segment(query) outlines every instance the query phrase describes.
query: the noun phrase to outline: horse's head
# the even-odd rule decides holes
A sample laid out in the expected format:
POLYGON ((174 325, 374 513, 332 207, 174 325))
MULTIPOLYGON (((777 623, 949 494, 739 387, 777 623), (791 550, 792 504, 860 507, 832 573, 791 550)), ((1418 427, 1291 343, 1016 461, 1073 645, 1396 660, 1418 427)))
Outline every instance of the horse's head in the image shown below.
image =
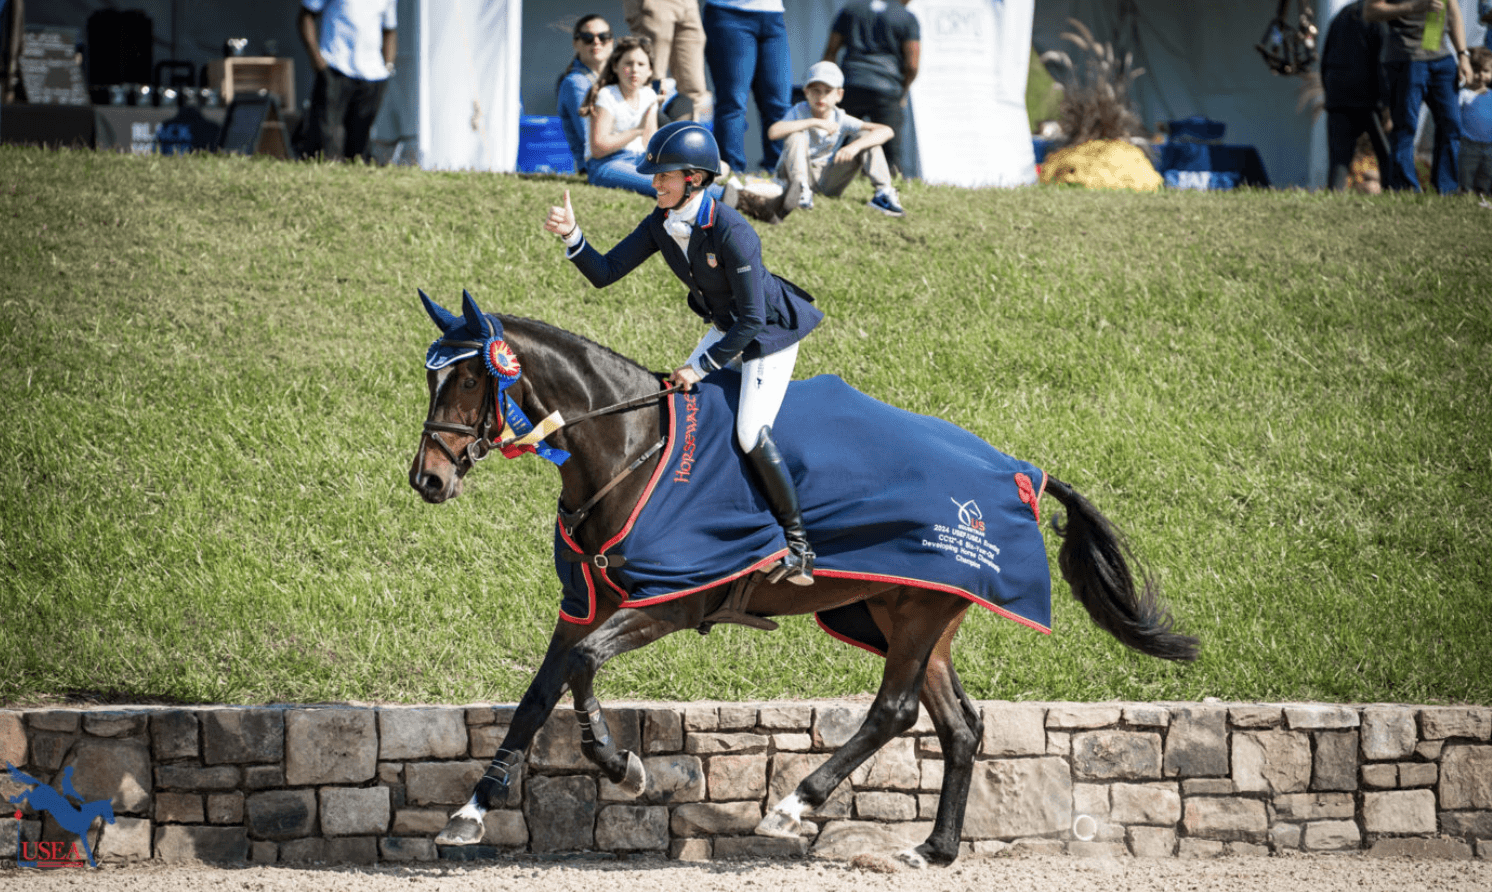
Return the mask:
POLYGON ((504 428, 496 406, 502 383, 516 380, 518 369, 516 358, 503 340, 501 322, 483 313, 469 293, 463 292, 463 313, 459 316, 442 308, 421 291, 422 304, 442 333, 426 353, 429 407, 420 443, 410 470, 410 485, 429 503, 439 503, 460 495, 462 477, 491 450, 494 439, 504 428))

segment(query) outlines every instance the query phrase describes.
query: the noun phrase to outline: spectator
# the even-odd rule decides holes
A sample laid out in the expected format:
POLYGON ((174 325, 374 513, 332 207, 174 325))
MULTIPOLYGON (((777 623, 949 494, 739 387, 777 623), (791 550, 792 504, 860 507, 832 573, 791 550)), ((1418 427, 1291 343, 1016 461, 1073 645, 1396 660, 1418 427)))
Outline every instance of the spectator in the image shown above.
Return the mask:
POLYGON ((1478 0, 1478 21, 1484 26, 1485 30, 1483 40, 1483 45, 1492 50, 1492 0, 1478 0))
POLYGON ((678 95, 687 101, 687 120, 698 120, 709 104, 704 62, 705 38, 698 0, 623 0, 623 11, 629 30, 652 41, 655 66, 655 89, 662 93, 662 80, 672 75, 678 95))
POLYGON ((1459 183, 1462 191, 1485 195, 1492 194, 1492 93, 1487 89, 1492 83, 1492 48, 1477 47, 1471 50, 1470 59, 1473 75, 1468 87, 1461 92, 1460 99, 1463 133, 1459 162, 1459 183))
POLYGON ((394 69, 397 44, 396 0, 301 0, 297 26, 315 73, 302 153, 337 160, 347 157, 370 158, 370 132, 394 69))
POLYGON ((713 131, 724 160, 732 171, 746 171, 745 144, 747 94, 754 97, 762 128, 763 169, 775 169, 781 149, 768 138, 766 130, 786 113, 791 101, 791 65, 783 0, 705 0, 703 23, 706 36, 705 55, 716 89, 713 131))
POLYGON ((1421 103, 1428 104, 1435 128, 1431 178, 1439 194, 1450 194, 1458 189, 1458 151, 1461 129, 1456 87, 1458 78, 1468 83, 1471 76, 1458 1, 1436 0, 1367 0, 1362 13, 1366 22, 1387 22, 1388 29, 1382 57, 1387 85, 1393 130, 1390 135, 1391 171, 1385 182, 1389 188, 1422 190, 1415 167, 1414 145, 1421 103), (1444 13, 1443 34, 1438 44, 1428 49, 1423 46, 1428 12, 1444 13))
POLYGON ((904 153, 905 113, 908 89, 918 73, 920 57, 920 27, 917 19, 904 8, 911 0, 853 0, 841 9, 835 19, 822 58, 826 61, 836 61, 842 48, 844 55, 840 64, 845 76, 844 111, 863 120, 886 125, 896 134, 885 149, 893 173, 899 175, 906 169, 904 153))
POLYGON ((794 105, 783 119, 772 125, 767 135, 783 141, 783 151, 775 174, 786 183, 777 217, 781 218, 794 209, 812 209, 814 192, 836 198, 859 173, 865 173, 876 190, 869 206, 890 216, 904 216, 882 147, 894 134, 886 125, 860 121, 837 106, 844 93, 844 75, 835 63, 822 60, 810 67, 805 76, 805 101, 794 105))
POLYGON ((598 84, 601 74, 613 50, 614 40, 609 24, 599 14, 588 14, 579 19, 574 26, 571 39, 576 53, 557 84, 557 97, 562 126, 577 172, 585 174, 588 154, 589 120, 581 115, 580 110, 590 92, 598 84))
POLYGON ((1363 0, 1359 0, 1341 9, 1330 24, 1320 62, 1326 112, 1330 189, 1340 190, 1346 187, 1359 136, 1368 136, 1380 173, 1390 170, 1388 145, 1377 110, 1381 97, 1380 57, 1383 44, 1383 24, 1365 22, 1362 17, 1363 0))
POLYGON ((651 176, 638 172, 645 145, 657 129, 658 95, 651 85, 653 77, 650 40, 630 35, 619 40, 605 66, 600 80, 586 97, 579 113, 590 118, 586 171, 591 185, 630 190, 651 198, 656 197, 651 176))

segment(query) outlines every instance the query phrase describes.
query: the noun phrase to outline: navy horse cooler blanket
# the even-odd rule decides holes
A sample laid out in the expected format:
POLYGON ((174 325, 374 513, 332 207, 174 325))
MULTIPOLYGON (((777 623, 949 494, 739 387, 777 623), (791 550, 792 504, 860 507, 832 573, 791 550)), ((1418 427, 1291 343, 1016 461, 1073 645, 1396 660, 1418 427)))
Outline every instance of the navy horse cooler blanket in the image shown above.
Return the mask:
MULTIPOLYGON (((945 420, 911 413, 866 396, 833 375, 792 383, 772 431, 797 484, 805 525, 816 554, 815 575, 891 582, 950 592, 1047 634, 1050 630, 1050 576, 1039 520, 1039 499, 1047 480, 1040 468, 1002 453, 974 435, 945 420)), ((557 523, 554 564, 563 585, 562 618, 579 624, 593 621, 597 584, 612 587, 627 608, 656 604, 716 586, 774 564, 786 551, 786 542, 733 435, 739 375, 728 369, 711 374, 691 392, 673 394, 668 401, 668 440, 663 459, 623 528, 606 542, 600 553, 625 555, 625 565, 601 572, 589 563, 564 561, 560 553, 582 551, 557 523)), ((831 635, 884 656, 887 644, 862 603, 816 613, 819 624, 831 635)))

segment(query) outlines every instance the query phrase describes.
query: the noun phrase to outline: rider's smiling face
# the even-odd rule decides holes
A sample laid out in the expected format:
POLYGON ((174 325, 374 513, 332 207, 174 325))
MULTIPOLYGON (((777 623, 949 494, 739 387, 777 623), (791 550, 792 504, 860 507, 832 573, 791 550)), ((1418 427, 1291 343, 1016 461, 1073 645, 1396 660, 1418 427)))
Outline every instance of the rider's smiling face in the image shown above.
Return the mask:
MULTIPOLYGON (((674 170, 658 173, 653 176, 652 184, 657 194, 657 206, 666 209, 676 208, 684 199, 684 188, 686 176, 684 171, 674 170)), ((700 173, 690 171, 688 175, 692 179, 697 187, 701 179, 700 173)))

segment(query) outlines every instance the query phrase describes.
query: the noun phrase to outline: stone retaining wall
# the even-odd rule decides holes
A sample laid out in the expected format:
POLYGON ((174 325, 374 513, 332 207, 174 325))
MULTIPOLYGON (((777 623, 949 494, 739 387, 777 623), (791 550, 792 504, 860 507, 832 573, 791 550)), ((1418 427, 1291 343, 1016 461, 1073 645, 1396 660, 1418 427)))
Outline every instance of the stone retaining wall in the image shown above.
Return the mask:
MULTIPOLYGON (((86 802, 111 797, 116 820, 96 831, 98 857, 109 861, 334 862, 366 864, 584 852, 653 854, 686 860, 889 852, 923 840, 936 810, 942 769, 939 744, 926 717, 858 770, 811 819, 809 836, 781 841, 751 835, 766 806, 777 801, 859 727, 865 703, 769 702, 757 704, 635 704, 608 708, 609 723, 620 744, 643 756, 649 779, 643 797, 628 801, 580 755, 578 726, 569 708, 559 708, 535 741, 507 808, 489 814, 482 846, 441 848, 432 842, 452 809, 463 802, 505 733, 512 707, 265 707, 0 710, 0 759, 55 787, 70 766, 76 791, 86 802)), ((1492 858, 1492 708, 1283 704, 1063 704, 984 702, 984 732, 965 824, 965 857, 1013 849, 1091 855, 1207 857, 1235 853, 1359 851, 1425 857, 1492 858)), ((17 839, 71 840, 58 824, 28 810, 0 819, 0 856, 15 861, 17 839)), ((0 774, 0 790, 9 800, 29 787, 0 774)))

